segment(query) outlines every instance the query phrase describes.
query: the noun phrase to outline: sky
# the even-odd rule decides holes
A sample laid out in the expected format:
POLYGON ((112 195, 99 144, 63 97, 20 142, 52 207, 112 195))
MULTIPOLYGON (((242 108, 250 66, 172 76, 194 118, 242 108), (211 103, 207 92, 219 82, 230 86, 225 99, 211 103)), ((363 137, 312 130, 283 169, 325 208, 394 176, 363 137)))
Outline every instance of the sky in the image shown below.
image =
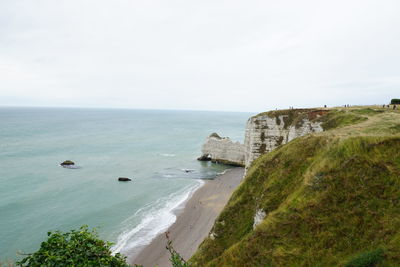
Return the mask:
POLYGON ((252 112, 270 110, 276 108, 348 105, 388 103, 391 98, 400 98, 400 0, 337 0, 333 1, 307 0, 222 1, 162 0, 0 0, 0 106, 109 107, 113 108, 248 111, 252 112))

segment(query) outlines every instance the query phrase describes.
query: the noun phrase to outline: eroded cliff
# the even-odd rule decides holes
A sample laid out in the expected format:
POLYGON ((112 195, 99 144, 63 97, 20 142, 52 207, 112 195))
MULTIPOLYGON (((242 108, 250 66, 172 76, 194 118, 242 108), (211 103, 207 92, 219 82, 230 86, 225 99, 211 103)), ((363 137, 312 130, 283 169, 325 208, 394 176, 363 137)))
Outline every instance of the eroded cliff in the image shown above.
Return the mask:
POLYGON ((244 145, 239 142, 234 142, 227 137, 221 137, 217 134, 213 132, 206 140, 202 147, 202 156, 198 160, 205 161, 209 160, 216 163, 221 163, 236 166, 244 166, 245 160, 245 149, 244 145))
POLYGON ((298 137, 311 133, 323 131, 319 118, 329 112, 325 110, 305 109, 294 109, 290 110, 286 110, 272 111, 259 114, 250 118, 247 123, 244 145, 245 145, 245 164, 248 168, 252 162, 261 155, 271 151, 281 145, 285 144, 298 137))
POLYGON ((324 110, 310 109, 293 109, 291 110, 286 110, 272 111, 259 114, 250 118, 247 123, 245 134, 244 144, 232 142, 229 138, 223 138, 215 133, 208 137, 202 148, 202 155, 198 160, 210 160, 217 162, 233 165, 244 166, 248 168, 253 161, 261 155, 271 151, 283 144, 287 143, 295 138, 311 133, 323 131, 322 123, 320 117, 325 115, 328 111, 324 110))
MULTIPOLYGON (((400 186, 400 112, 378 108, 352 108, 348 109, 332 109, 326 114, 297 114, 291 122, 286 116, 286 128, 281 114, 261 114, 264 119, 253 117, 249 123, 270 125, 272 115, 282 120, 280 126, 287 131, 283 136, 290 137, 290 126, 296 125, 296 118, 302 118, 297 127, 297 131, 314 123, 320 122, 324 132, 300 137, 261 156, 252 163, 244 180, 236 190, 216 221, 208 237, 204 240, 195 254, 189 261, 192 266, 333 266, 400 266, 400 210, 399 206, 400 186)), ((260 135, 268 129, 260 129, 260 135)))

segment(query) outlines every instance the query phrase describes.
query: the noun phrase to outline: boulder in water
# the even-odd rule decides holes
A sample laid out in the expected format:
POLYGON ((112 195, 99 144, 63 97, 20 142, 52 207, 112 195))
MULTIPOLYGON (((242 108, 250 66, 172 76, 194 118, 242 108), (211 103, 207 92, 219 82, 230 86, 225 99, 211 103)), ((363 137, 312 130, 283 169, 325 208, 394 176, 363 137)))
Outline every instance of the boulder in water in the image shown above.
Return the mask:
POLYGON ((59 165, 64 166, 71 166, 76 164, 74 162, 70 160, 67 160, 63 162, 59 165))
POLYGON ((118 181, 131 181, 131 179, 129 178, 124 177, 120 177, 119 176, 118 181))

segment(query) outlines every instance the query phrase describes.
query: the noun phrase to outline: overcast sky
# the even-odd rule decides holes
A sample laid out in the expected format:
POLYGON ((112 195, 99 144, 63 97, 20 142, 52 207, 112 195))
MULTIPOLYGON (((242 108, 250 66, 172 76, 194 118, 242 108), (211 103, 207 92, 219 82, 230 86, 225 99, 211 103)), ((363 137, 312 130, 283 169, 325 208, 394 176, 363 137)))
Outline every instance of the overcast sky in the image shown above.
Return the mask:
POLYGON ((0 106, 58 106, 214 110, 247 111, 261 111, 278 108, 330 105, 387 103, 391 98, 400 97, 400 0, 343 0, 239 1, 143 0, 0 0, 0 106))

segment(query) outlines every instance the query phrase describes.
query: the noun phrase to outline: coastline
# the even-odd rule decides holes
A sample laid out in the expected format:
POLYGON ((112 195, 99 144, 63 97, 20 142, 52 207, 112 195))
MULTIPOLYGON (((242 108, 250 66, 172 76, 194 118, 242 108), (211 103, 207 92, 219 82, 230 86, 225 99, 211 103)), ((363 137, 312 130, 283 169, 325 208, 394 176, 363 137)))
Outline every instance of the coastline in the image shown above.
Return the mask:
MULTIPOLYGON (((184 259, 189 259, 197 249, 200 244, 209 233, 213 225, 215 220, 228 201, 233 192, 242 180, 244 172, 244 168, 233 168, 212 180, 208 180, 198 189, 194 192, 186 202, 184 208, 177 212, 177 219, 168 229, 168 231, 174 247, 184 259)), ((128 255, 128 264, 139 264, 145 267, 151 267, 156 266, 163 267, 167 267, 171 266, 169 259, 169 253, 166 249, 166 239, 163 232, 155 238, 136 255, 128 255)))
MULTIPOLYGON (((156 237, 161 233, 163 233, 176 221, 176 217, 180 210, 183 210, 185 204, 198 189, 204 185, 204 180, 197 179, 198 184, 189 188, 189 190, 182 195, 178 194, 171 198, 171 194, 167 199, 160 198, 160 200, 165 202, 165 206, 160 209, 147 211, 145 216, 137 226, 119 235, 116 244, 111 248, 112 254, 121 253, 126 254, 133 258, 156 237), (147 232, 147 234, 135 236, 141 232, 147 232), (129 246, 127 249, 126 247, 129 242, 129 246), (133 239, 134 244, 130 242, 133 239), (122 252, 125 248, 126 250, 122 252)), ((134 216, 138 215, 137 211, 134 216)))

